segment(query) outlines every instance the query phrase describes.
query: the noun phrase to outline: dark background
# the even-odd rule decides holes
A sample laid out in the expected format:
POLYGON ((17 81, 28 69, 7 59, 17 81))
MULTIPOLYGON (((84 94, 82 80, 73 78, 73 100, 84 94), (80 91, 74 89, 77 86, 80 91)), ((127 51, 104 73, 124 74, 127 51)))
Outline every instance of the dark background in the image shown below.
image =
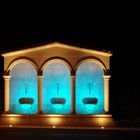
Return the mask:
MULTIPOLYGON (((0 26, 0 53, 2 53, 32 47, 35 45, 45 43, 50 43, 56 41, 68 44, 86 48, 110 51, 114 54, 111 58, 111 66, 110 93, 110 113, 112 113, 114 118, 119 119, 140 119, 140 100, 139 81, 140 77, 139 64, 139 51, 140 53, 138 38, 139 40, 137 9, 129 5, 122 5, 111 6, 105 7, 107 6, 100 7, 100 9, 94 10, 96 6, 93 4, 88 7, 84 6, 82 7, 78 5, 73 4, 69 9, 67 6, 58 7, 54 7, 53 5, 46 5, 46 7, 41 7, 41 12, 38 5, 38 7, 28 6, 23 8, 19 7, 15 7, 18 9, 13 9, 6 12, 9 7, 2 11, 1 21, 0 26), (27 9, 30 11, 28 13, 27 9), (80 8, 80 10, 76 8, 80 8), (34 10, 30 9, 33 8, 34 10)), ((0 60, 0 96, 1 112, 3 109, 3 92, 4 94, 3 86, 4 88, 2 74, 3 76, 3 59, 1 55, 0 60)))

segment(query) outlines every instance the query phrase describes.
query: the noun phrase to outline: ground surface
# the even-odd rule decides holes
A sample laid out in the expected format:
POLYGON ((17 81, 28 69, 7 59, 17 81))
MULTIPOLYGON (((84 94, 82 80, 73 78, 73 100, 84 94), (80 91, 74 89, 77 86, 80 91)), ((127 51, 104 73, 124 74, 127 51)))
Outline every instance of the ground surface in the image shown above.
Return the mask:
POLYGON ((86 140, 90 139, 97 140, 119 140, 123 139, 124 140, 131 139, 133 138, 134 140, 136 139, 140 139, 140 131, 139 129, 135 130, 102 130, 96 129, 88 130, 64 129, 48 129, 42 128, 44 129, 36 128, 0 128, 0 140, 38 140, 57 140, 61 139, 70 140, 86 139, 86 140))

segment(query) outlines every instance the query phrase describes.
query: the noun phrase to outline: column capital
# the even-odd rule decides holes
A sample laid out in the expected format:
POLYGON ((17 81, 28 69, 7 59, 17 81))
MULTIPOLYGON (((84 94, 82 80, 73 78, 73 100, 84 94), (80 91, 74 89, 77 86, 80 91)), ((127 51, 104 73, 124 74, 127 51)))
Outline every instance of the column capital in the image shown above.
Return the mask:
POLYGON ((111 75, 104 75, 103 78, 106 79, 110 79, 111 75))
POLYGON ((8 75, 3 75, 3 78, 6 79, 10 79, 12 77, 8 75))
POLYGON ((43 76, 39 75, 36 77, 39 79, 43 79, 43 76))

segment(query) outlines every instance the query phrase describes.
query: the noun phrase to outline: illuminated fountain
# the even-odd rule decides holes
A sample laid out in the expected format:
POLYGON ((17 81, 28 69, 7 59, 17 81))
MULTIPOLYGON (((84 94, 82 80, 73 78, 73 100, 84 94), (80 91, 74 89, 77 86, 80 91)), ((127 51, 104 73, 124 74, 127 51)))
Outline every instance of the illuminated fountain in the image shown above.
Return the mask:
POLYGON ((55 42, 55 43, 41 45, 34 48, 30 48, 13 52, 2 54, 4 58, 4 102, 4 113, 2 119, 0 117, 0 124, 11 127, 15 125, 22 126, 45 126, 49 128, 68 127, 84 128, 89 127, 98 127, 102 129, 107 126, 111 127, 108 122, 112 121, 111 116, 112 115, 108 115, 109 111, 109 83, 110 75, 108 75, 110 72, 110 59, 111 53, 102 51, 88 49, 55 42), (12 123, 6 124, 8 119, 13 119, 12 123))
MULTIPOLYGON (((51 98, 51 103, 54 104, 65 104, 66 103, 66 99, 64 98, 60 98, 56 97, 58 98, 54 97, 56 98, 51 98)), ((56 87, 57 97, 59 92, 60 86, 57 82, 56 87)))
POLYGON ((25 84, 25 97, 23 97, 19 99, 19 102, 20 104, 33 104, 34 103, 34 99, 33 98, 31 98, 26 95, 28 94, 28 83, 25 84), (27 97, 26 97, 27 96, 27 97))
POLYGON ((93 83, 88 83, 89 97, 83 98, 82 101, 84 104, 95 104, 95 106, 98 102, 98 99, 96 98, 90 97, 91 90, 92 84, 93 83))

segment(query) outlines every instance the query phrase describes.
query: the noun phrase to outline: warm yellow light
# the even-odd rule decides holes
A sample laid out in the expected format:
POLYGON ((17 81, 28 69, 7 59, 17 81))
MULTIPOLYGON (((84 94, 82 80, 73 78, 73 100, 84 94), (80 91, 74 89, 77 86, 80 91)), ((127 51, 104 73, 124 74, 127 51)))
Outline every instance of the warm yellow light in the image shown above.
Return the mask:
POLYGON ((58 125, 62 122, 63 118, 47 118, 47 120, 50 124, 51 125, 56 126, 54 125, 58 125))
POLYGON ((13 127, 14 126, 10 124, 9 127, 13 127))
POLYGON ((110 122, 110 118, 96 118, 95 122, 96 120, 96 124, 97 124, 102 127, 100 128, 103 129, 105 128, 102 126, 107 126, 110 122))
POLYGON ((53 128, 56 128, 56 126, 53 126, 53 128))
POLYGON ((109 75, 105 75, 103 76, 104 78, 104 99, 105 97, 104 102, 104 106, 105 112, 108 112, 109 110, 109 80, 111 76, 109 75))
POLYGON ((75 51, 80 51, 85 53, 87 52, 93 54, 101 55, 110 57, 111 56, 113 55, 109 52, 108 53, 106 52, 95 50, 88 49, 84 48, 80 48, 75 46, 68 45, 57 42, 53 42, 55 43, 45 44, 47 45, 42 45, 38 47, 34 48, 30 48, 22 50, 20 50, 12 52, 2 54, 2 56, 6 57, 7 56, 19 55, 21 54, 28 53, 36 51, 38 51, 54 47, 56 48, 60 47, 58 48, 69 49, 73 49, 75 51))
POLYGON ((103 125, 101 128, 102 129, 104 129, 103 125))
POLYGON ((13 125, 14 123, 14 125, 19 123, 23 121, 22 118, 12 117, 10 118, 9 119, 9 124, 13 125))
POLYGON ((17 114, 2 114, 2 116, 7 117, 11 117, 13 118, 23 116, 25 115, 17 114))

